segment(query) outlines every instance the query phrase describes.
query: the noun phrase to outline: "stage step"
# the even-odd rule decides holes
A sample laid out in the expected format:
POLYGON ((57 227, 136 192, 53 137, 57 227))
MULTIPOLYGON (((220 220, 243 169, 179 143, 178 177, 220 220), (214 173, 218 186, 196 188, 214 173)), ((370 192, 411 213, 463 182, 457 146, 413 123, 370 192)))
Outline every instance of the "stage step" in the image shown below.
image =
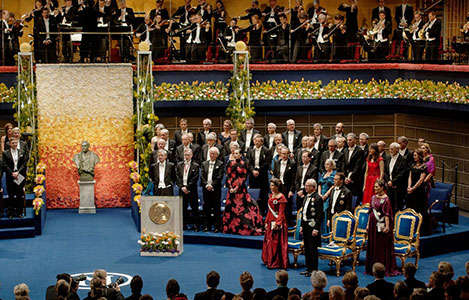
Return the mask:
POLYGON ((35 236, 35 228, 33 227, 22 227, 20 228, 8 228, 0 229, 0 239, 25 238, 29 238, 35 236))
POLYGON ((26 208, 26 216, 23 218, 18 218, 10 219, 5 217, 1 218, 0 219, 0 229, 9 228, 35 227, 34 216, 34 212, 32 208, 26 208))

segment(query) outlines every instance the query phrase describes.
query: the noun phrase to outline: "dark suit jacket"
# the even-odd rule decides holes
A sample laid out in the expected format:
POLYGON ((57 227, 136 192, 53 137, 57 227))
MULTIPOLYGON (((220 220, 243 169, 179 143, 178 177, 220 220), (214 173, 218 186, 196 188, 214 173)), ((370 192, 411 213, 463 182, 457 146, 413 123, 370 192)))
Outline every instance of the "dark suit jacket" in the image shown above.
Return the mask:
POLYGON ((285 299, 288 299, 289 288, 287 287, 278 287, 278 288, 271 291, 267 293, 266 298, 267 300, 271 300, 272 299, 276 296, 281 296, 285 299))
MULTIPOLYGON (((290 191, 292 186, 294 183, 294 179, 296 172, 296 166, 295 161, 289 158, 287 161, 287 165, 284 174, 283 178, 284 182, 284 191, 290 191)), ((280 179, 280 172, 281 160, 279 159, 274 162, 273 176, 276 178, 280 179)), ((288 197, 288 194, 283 196, 288 197)))
MULTIPOLYGON (((38 41, 40 44, 35 46, 39 46, 41 47, 43 46, 43 42, 46 40, 47 36, 46 34, 39 34, 42 32, 46 32, 45 22, 44 21, 43 17, 39 17, 41 18, 35 19, 34 34, 34 36, 37 37, 38 41)), ((56 32, 58 31, 57 26, 57 21, 55 17, 51 16, 49 16, 49 32, 56 32)), ((53 43, 57 40, 57 35, 50 34, 49 38, 53 43)))
MULTIPOLYGON (((193 157, 192 159, 196 161, 198 164, 200 161, 200 146, 197 144, 195 144, 191 143, 189 147, 190 147, 193 153, 193 157)), ((176 147, 175 158, 176 162, 184 161, 184 145, 180 144, 182 145, 180 145, 176 147)))
POLYGON ((184 161, 182 161, 177 164, 176 173, 177 185, 181 188, 185 186, 192 192, 196 192, 197 190, 197 184, 199 177, 199 165, 191 159, 191 163, 190 167, 187 181, 187 185, 183 184, 184 166, 184 161))
MULTIPOLYGON (((174 138, 176 145, 176 147, 182 144, 182 134, 180 129, 179 129, 174 132, 174 138)), ((187 129, 187 133, 190 133, 189 129, 188 131, 187 129)))
MULTIPOLYGON (((338 172, 342 172, 344 168, 344 155, 343 153, 336 150, 335 150, 332 158, 336 164, 336 169, 338 172)), ((320 172, 325 172, 325 163, 327 159, 329 159, 330 154, 329 150, 327 150, 323 152, 321 156, 319 168, 320 172)))
MULTIPOLYGON (((11 152, 10 148, 9 150, 5 150, 2 155, 2 159, 3 169, 6 174, 6 180, 8 181, 12 181, 13 179, 12 174, 14 171, 14 164, 13 157, 11 153, 11 152)), ((26 150, 20 149, 18 152, 17 172, 18 172, 25 177, 26 177, 28 158, 26 150)))
POLYGON ((434 40, 438 43, 440 42, 441 30, 442 28, 440 19, 436 19, 436 20, 432 27, 428 29, 429 36, 430 38, 434 38, 437 40, 434 40))
MULTIPOLYGON (((200 154, 200 158, 201 162, 202 162, 207 160, 209 148, 210 148, 208 144, 204 144, 201 149, 200 154)), ((223 154, 223 150, 224 151, 222 146, 218 144, 214 144, 213 147, 216 147, 219 151, 219 153, 218 160, 222 161, 223 154)))
MULTIPOLYGON (((127 7, 126 10, 125 23, 129 26, 134 25, 135 23, 135 17, 134 12, 132 8, 127 7)), ((121 10, 119 9, 115 10, 114 11, 112 17, 113 21, 117 24, 118 24, 121 22, 117 20, 121 15, 121 10)))
MULTIPOLYGON (((166 163, 164 177, 164 182, 166 186, 166 187, 173 186, 174 182, 176 181, 175 168, 174 164, 171 162, 167 160, 166 163)), ((150 178, 153 182, 156 190, 157 189, 160 180, 159 175, 159 168, 160 162, 158 161, 150 166, 150 170, 149 174, 150 178)))
POLYGON ((254 148, 251 148, 248 152, 246 156, 248 163, 248 169, 251 174, 253 170, 257 170, 260 172, 260 176, 265 175, 267 175, 269 168, 271 160, 270 156, 270 152, 266 147, 262 146, 261 149, 259 160, 259 169, 255 169, 255 152, 254 148))
MULTIPOLYGON (((301 182, 303 171, 303 166, 296 168, 295 182, 292 186, 291 191, 295 193, 301 190, 301 188, 302 182, 301 182)), ((316 180, 317 182, 318 171, 316 166, 311 163, 310 163, 305 175, 303 179, 303 185, 307 180, 312 178, 316 180)))
MULTIPOLYGON (((204 131, 202 130, 197 133, 197 139, 196 137, 197 144, 198 144, 202 147, 205 143, 206 145, 206 136, 204 131)), ((212 132, 214 131, 209 131, 212 132)))
MULTIPOLYGON (((352 193, 348 188, 343 185, 340 188, 339 195, 334 206, 334 214, 337 213, 347 210, 353 213, 352 210, 352 193)), ((329 202, 329 207, 327 211, 328 219, 329 220, 331 220, 333 215, 332 212, 332 206, 335 193, 336 193, 335 188, 333 188, 328 200, 329 202)))
POLYGON ((372 283, 366 286, 370 292, 370 295, 374 295, 376 296, 382 300, 392 300, 393 296, 394 284, 388 282, 383 279, 379 280, 376 280, 372 283))
POLYGON ((398 157, 392 171, 392 174, 390 174, 390 170, 389 166, 391 161, 391 157, 389 156, 384 162, 384 174, 383 178, 385 182, 389 182, 391 177, 390 175, 392 175, 392 180, 393 186, 395 186, 402 189, 405 189, 407 185, 407 176, 406 176, 408 168, 407 163, 403 157, 399 154, 398 153, 398 157))
MULTIPOLYGON (((240 134, 239 139, 243 144, 242 150, 244 153, 244 149, 246 144, 246 134, 247 130, 245 129, 243 130, 242 130, 240 134)), ((251 137, 253 139, 255 135, 261 133, 258 130, 254 129, 253 128, 253 133, 251 137)), ((250 144, 250 148, 252 148, 254 144, 253 140, 251 140, 250 144)))
MULTIPOLYGON (((391 12, 390 8, 389 8, 385 6, 384 9, 386 17, 386 21, 387 20, 391 22, 392 19, 391 12)), ((377 7, 372 10, 372 20, 377 19, 375 20, 379 20, 379 7, 377 7)))
POLYGON ((157 15, 161 15, 162 20, 166 20, 169 19, 169 14, 166 8, 161 8, 157 13, 156 8, 150 11, 150 19, 153 20, 156 16, 157 15))
POLYGON ((407 148, 406 147, 405 153, 406 154, 402 155, 406 162, 407 162, 408 168, 409 168, 413 165, 414 161, 413 156, 413 151, 412 151, 407 148))
POLYGON ((404 280, 404 281, 409 289, 409 292, 412 293, 414 289, 419 288, 426 288, 426 284, 425 283, 414 278, 410 278, 412 279, 408 279, 404 280))
POLYGON ((264 137, 264 145, 270 150, 271 148, 269 147, 270 143, 270 140, 272 139, 272 146, 274 146, 273 137, 271 138, 270 135, 268 134, 267 133, 264 137))
POLYGON ((344 169, 344 173, 347 178, 351 172, 350 179, 354 182, 351 184, 354 193, 359 193, 363 187, 362 179, 364 174, 363 173, 363 167, 365 160, 364 152, 357 144, 353 151, 350 161, 349 158, 350 149, 348 148, 344 150, 344 162, 345 160, 344 169))
MULTIPOLYGON (((223 146, 223 156, 227 156, 227 155, 231 154, 230 147, 231 140, 229 140, 225 142, 223 146)), ((244 143, 238 138, 236 142, 237 142, 240 147, 242 153, 244 148, 244 143)))
MULTIPOLYGON (((302 132, 295 129, 294 131, 293 148, 293 152, 294 152, 301 146, 302 132)), ((290 150, 290 146, 288 143, 288 131, 286 131, 282 133, 282 137, 284 145, 288 147, 290 150)))
POLYGON ((319 139, 319 149, 318 149, 321 153, 327 150, 328 144, 329 139, 326 136, 322 135, 321 135, 319 139))
POLYGON ((320 232, 323 219, 323 201, 322 199, 316 191, 312 196, 313 199, 310 201, 307 207, 304 207, 306 204, 306 197, 305 195, 305 200, 303 201, 303 216, 306 216, 307 220, 314 220, 314 227, 309 224, 310 222, 305 223, 302 218, 302 227, 309 226, 312 230, 316 230, 320 232))
MULTIPOLYGON (((407 23, 407 25, 410 25, 414 17, 414 10, 412 6, 408 4, 407 3, 406 8, 404 13, 404 17, 407 23)), ((400 21, 403 15, 402 12, 402 4, 398 6, 397 6, 395 10, 395 20, 397 25, 401 24, 400 23, 400 21)))
POLYGON ((221 299, 225 292, 222 290, 211 288, 210 288, 206 290, 206 291, 195 294, 194 299, 195 300, 217 300, 221 299))
MULTIPOLYGON (((221 160, 216 160, 214 168, 212 175, 212 185, 215 189, 220 188, 221 188, 222 184, 222 180, 224 175, 224 164, 221 160)), ((201 185, 204 189, 207 184, 209 165, 210 161, 203 161, 201 165, 201 185)))

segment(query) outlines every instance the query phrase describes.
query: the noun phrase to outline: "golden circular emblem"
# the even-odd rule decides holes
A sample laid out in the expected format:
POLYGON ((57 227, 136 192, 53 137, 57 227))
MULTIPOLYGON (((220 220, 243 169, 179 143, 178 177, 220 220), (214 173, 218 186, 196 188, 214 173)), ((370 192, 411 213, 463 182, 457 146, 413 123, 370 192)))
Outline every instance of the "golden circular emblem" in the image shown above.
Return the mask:
POLYGON ((156 224, 160 225, 168 222, 170 218, 171 214, 171 210, 170 209, 166 204, 162 203, 155 203, 150 207, 149 214, 150 219, 156 224))

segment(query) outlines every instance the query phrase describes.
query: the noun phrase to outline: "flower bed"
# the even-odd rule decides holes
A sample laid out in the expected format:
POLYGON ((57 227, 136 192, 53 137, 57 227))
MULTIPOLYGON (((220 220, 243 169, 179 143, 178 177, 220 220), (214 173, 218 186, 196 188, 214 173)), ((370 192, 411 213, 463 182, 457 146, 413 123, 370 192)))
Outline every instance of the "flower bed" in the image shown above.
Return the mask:
POLYGON ((179 253, 180 236, 175 234, 171 232, 155 233, 149 232, 151 233, 142 233, 141 237, 137 243, 141 246, 141 252, 147 252, 162 253, 175 254, 179 253))
MULTIPOLYGON (((441 103, 452 103, 469 104, 469 87, 457 83, 411 80, 405 80, 399 79, 394 82, 372 80, 368 82, 350 79, 346 80, 332 81, 326 85, 319 81, 314 82, 302 80, 289 82, 285 81, 275 82, 277 81, 257 82, 251 84, 251 99, 276 100, 307 99, 407 99, 421 101, 429 101, 441 103)), ((155 87, 155 100, 229 100, 229 85, 222 82, 197 82, 190 83, 171 84, 163 84, 155 87)))

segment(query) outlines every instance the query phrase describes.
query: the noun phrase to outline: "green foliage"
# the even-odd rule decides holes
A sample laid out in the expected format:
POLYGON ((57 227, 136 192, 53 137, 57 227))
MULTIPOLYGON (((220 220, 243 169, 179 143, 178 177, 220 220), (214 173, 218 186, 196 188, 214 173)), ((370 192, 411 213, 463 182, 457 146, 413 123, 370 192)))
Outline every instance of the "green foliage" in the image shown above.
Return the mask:
POLYGON ((228 108, 227 106, 226 113, 227 117, 231 119, 234 128, 238 130, 244 129, 246 119, 252 118, 255 114, 250 95, 250 85, 251 75, 246 67, 245 69, 244 59, 248 59, 243 56, 237 56, 237 61, 234 62, 236 71, 234 71, 229 83, 231 89, 231 93, 228 108))

